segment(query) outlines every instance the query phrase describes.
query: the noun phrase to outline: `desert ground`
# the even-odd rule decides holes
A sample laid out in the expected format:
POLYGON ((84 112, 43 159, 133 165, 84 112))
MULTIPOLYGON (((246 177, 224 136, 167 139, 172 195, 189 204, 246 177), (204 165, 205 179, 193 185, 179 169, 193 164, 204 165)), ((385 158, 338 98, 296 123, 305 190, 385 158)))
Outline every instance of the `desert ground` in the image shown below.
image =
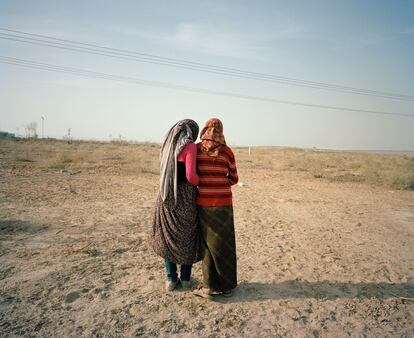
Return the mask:
MULTIPOLYGON (((239 283, 232 298, 217 296, 212 301, 194 296, 189 290, 164 291, 165 274, 162 259, 153 253, 146 242, 158 186, 158 144, 146 144, 46 141, 0 140, 0 336, 83 337, 151 336, 166 337, 343 337, 351 336, 406 337, 414 335, 414 154, 377 154, 294 149, 274 147, 258 148, 234 148, 241 183, 233 187, 239 283)), ((194 283, 203 280, 199 263, 194 266, 194 283)))

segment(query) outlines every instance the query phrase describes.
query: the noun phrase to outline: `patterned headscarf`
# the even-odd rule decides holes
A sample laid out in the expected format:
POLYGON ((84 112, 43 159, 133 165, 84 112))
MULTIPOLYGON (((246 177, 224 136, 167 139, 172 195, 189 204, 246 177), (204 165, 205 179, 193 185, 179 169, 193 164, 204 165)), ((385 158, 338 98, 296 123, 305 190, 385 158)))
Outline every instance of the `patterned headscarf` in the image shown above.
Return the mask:
POLYGON ((205 125, 200 134, 201 144, 202 144, 201 149, 203 153, 212 156, 217 156, 222 145, 226 145, 225 139, 223 133, 223 125, 220 120, 216 118, 212 118, 207 121, 205 125))
POLYGON ((174 198, 174 202, 176 202, 177 196, 177 158, 182 150, 188 143, 193 142, 197 139, 199 128, 198 124, 194 121, 190 119, 186 119, 178 122, 170 128, 164 139, 161 149, 160 156, 160 194, 164 202, 172 192, 174 198))

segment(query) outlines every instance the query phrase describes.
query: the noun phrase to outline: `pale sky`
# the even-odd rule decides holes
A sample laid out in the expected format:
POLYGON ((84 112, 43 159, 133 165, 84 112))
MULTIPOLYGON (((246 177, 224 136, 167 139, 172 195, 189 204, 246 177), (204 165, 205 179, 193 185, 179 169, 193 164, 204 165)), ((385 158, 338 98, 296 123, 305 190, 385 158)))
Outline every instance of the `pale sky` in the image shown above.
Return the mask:
POLYGON ((201 127, 209 117, 219 117, 223 122, 226 139, 230 145, 266 145, 341 149, 414 150, 414 2, 408 1, 155 1, 35 1, 1 0, 0 5, 0 27, 35 34, 159 56, 304 80, 412 96, 410 100, 403 100, 330 91, 202 72, 72 51, 2 39, 11 32, 0 30, 0 55, 53 65, 77 68, 96 72, 241 95, 366 110, 413 115, 409 116, 372 114, 301 106, 192 92, 93 78, 87 78, 72 74, 53 72, 0 63, 0 130, 23 133, 25 124, 34 121, 38 122, 40 135, 41 116, 45 116, 45 136, 62 138, 70 127, 74 138, 107 140, 121 135, 129 140, 160 142, 171 125, 180 119, 193 118, 201 127))

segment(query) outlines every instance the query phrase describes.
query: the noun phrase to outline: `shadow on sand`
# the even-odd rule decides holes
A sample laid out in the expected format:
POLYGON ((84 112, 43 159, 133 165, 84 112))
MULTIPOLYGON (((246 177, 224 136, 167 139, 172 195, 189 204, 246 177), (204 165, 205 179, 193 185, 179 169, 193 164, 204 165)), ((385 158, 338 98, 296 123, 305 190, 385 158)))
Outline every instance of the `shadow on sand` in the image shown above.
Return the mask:
POLYGON ((36 224, 26 221, 10 219, 6 220, 2 219, 4 220, 0 220, 0 236, 3 235, 13 235, 21 233, 27 233, 31 234, 46 230, 48 227, 47 225, 37 224, 36 224))
POLYGON ((233 297, 227 298, 220 296, 215 298, 216 302, 229 303, 233 303, 272 299, 306 298, 310 298, 322 300, 332 300, 342 298, 374 298, 378 299, 397 298, 405 298, 409 301, 414 301, 414 283, 410 282, 404 283, 349 283, 322 281, 313 282, 294 280, 278 283, 255 283, 241 282, 235 290, 233 297))

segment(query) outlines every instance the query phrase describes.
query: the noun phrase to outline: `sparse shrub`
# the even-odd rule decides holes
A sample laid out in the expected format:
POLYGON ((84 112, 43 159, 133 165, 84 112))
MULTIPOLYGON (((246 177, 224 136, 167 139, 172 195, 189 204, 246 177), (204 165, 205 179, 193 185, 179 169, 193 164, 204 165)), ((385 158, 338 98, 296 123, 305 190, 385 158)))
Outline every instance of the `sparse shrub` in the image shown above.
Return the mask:
POLYGON ((34 162, 33 158, 27 154, 17 154, 15 158, 16 161, 21 162, 34 162))
POLYGON ((159 166, 158 161, 150 160, 145 160, 141 165, 141 169, 143 173, 147 173, 157 175, 159 175, 159 166))
POLYGON ((64 163, 77 163, 82 162, 84 158, 81 154, 75 153, 76 154, 70 153, 63 153, 60 157, 61 162, 64 163))

